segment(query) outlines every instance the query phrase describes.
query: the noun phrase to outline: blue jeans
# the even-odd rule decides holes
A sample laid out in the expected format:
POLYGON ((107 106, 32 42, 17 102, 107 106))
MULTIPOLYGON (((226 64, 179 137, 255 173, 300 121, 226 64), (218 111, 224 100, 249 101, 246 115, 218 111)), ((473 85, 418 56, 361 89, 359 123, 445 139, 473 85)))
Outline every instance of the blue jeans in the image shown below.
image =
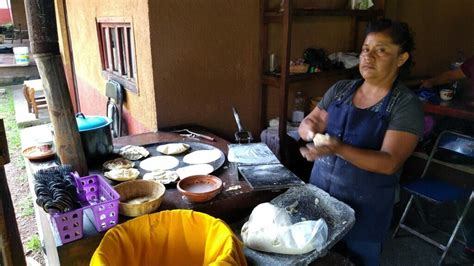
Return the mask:
POLYGON ((380 257, 382 249, 382 243, 378 242, 358 241, 347 241, 346 239, 345 243, 348 250, 351 261, 357 265, 372 266, 380 266, 380 257))

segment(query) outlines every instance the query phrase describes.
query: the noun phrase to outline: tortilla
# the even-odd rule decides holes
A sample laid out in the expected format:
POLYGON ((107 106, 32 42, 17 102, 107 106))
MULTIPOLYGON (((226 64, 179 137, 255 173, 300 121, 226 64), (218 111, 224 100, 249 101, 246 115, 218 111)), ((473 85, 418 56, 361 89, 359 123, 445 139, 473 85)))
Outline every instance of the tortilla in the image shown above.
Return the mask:
POLYGON ((176 181, 179 177, 175 171, 171 171, 167 170, 165 171, 161 170, 157 169, 159 170, 155 170, 150 173, 146 173, 143 177, 144 180, 150 180, 164 184, 168 184, 176 181))
POLYGON ((198 150, 184 156, 183 161, 188 164, 205 164, 213 162, 217 160, 221 157, 222 153, 220 150, 216 149, 211 149, 213 150, 198 150))
POLYGON ((103 167, 108 170, 119 169, 126 169, 131 168, 134 166, 134 162, 131 161, 123 158, 117 158, 112 160, 106 161, 103 165, 103 167))
POLYGON ((180 153, 184 152, 190 148, 190 146, 189 144, 181 143, 169 143, 171 144, 166 144, 158 146, 158 147, 155 149, 161 153, 169 155, 181 154, 180 153))
POLYGON ((179 160, 174 157, 170 156, 156 156, 143 160, 140 164, 140 168, 141 168, 147 171, 162 170, 168 170, 174 168, 179 165, 179 160))
POLYGON ((131 145, 127 145, 127 146, 122 147, 119 152, 120 155, 125 158, 129 160, 138 160, 142 158, 147 157, 149 154, 148 149, 147 151, 144 147, 131 145))
POLYGON ((112 180, 117 181, 128 181, 136 179, 139 175, 139 171, 137 169, 133 168, 129 168, 127 169, 114 169, 110 171, 104 173, 104 176, 112 180))
POLYGON ((192 165, 179 168, 176 171, 180 179, 187 178, 185 177, 196 175, 206 175, 212 173, 214 170, 213 166, 212 166, 208 164, 194 164, 196 165, 192 165))

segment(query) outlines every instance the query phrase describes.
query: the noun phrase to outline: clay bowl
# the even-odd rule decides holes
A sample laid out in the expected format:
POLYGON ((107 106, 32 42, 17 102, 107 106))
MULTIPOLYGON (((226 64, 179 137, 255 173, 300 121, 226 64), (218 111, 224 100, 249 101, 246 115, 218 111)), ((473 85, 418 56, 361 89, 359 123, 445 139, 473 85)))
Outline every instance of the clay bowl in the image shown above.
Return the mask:
POLYGON ((211 175, 193 175, 185 178, 179 181, 177 185, 177 189, 191 202, 203 202, 208 201, 213 198, 221 191, 222 187, 222 181, 218 177, 211 175))
POLYGON ((156 211, 161 204, 165 191, 165 187, 163 184, 149 180, 134 180, 130 181, 124 182, 115 186, 114 189, 120 194, 119 213, 126 216, 134 217, 150 213, 156 211))

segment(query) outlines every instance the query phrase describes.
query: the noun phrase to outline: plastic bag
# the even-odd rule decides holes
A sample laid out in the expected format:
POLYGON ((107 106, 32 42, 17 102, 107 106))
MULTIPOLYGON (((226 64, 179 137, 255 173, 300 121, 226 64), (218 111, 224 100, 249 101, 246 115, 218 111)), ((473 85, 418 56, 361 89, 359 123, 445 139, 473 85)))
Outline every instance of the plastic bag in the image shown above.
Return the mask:
POLYGON ((275 206, 269 203, 262 203, 254 208, 248 222, 243 225, 241 232, 242 238, 245 246, 260 251, 291 255, 302 254, 315 250, 321 250, 327 240, 328 234, 328 227, 324 219, 304 221, 292 224, 291 219, 287 212, 283 209, 275 206))

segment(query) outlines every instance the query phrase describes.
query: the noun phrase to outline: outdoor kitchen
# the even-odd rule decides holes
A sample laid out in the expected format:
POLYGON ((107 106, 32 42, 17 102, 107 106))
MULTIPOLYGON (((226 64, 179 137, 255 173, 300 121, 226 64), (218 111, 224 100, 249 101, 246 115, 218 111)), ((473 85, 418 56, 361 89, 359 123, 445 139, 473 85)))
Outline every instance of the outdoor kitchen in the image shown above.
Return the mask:
POLYGON ((0 9, 0 47, 0 265, 345 265, 471 265, 474 260, 474 215, 471 204, 474 199, 474 71, 472 4, 469 0, 445 1, 346 0, 182 1, 33 1, 3 0, 0 9), (32 250, 22 236, 25 225, 18 202, 21 197, 29 199, 37 233, 37 248, 32 250))

